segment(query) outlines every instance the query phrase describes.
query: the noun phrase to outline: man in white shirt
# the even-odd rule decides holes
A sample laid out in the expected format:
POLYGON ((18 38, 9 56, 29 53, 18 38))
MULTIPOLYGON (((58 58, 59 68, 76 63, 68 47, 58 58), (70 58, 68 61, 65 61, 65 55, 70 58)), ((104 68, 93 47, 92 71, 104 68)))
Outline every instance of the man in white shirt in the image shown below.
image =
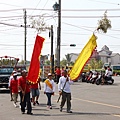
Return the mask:
POLYGON ((112 75, 113 74, 111 68, 108 67, 105 72, 105 74, 106 78, 110 78, 112 75))
POLYGON ((67 71, 65 70, 62 77, 60 77, 58 85, 58 90, 60 95, 62 95, 62 99, 60 107, 60 111, 62 112, 63 107, 67 99, 67 113, 72 113, 71 108, 71 95, 70 84, 74 83, 72 82, 74 81, 71 81, 67 75, 67 71))

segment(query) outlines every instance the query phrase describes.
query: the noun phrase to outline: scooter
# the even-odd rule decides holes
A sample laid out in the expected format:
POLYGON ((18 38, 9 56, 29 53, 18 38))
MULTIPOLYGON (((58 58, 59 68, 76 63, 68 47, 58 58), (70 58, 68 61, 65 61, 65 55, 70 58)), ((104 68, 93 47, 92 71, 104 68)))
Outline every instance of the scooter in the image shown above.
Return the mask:
POLYGON ((86 82, 86 74, 84 73, 83 72, 78 80, 78 82, 86 82))
POLYGON ((98 78, 98 72, 93 72, 92 76, 90 80, 90 84, 91 82, 92 84, 96 83, 96 79, 98 78))
POLYGON ((104 84, 111 85, 114 83, 114 80, 111 75, 109 78, 105 79, 104 84))
POLYGON ((112 85, 114 82, 114 78, 113 80, 112 76, 105 78, 104 79, 102 75, 98 75, 100 76, 96 79, 96 85, 104 84, 107 85, 112 85), (103 83, 103 81, 104 81, 104 82, 103 83))

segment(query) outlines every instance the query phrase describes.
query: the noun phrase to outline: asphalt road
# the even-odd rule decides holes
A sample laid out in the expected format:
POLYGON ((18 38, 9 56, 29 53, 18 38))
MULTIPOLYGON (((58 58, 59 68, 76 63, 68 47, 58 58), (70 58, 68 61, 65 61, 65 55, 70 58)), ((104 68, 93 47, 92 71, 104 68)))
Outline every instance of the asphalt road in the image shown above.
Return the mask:
POLYGON ((0 120, 49 120, 47 119, 52 120, 120 120, 120 77, 114 77, 115 81, 116 82, 112 85, 98 85, 88 83, 76 82, 72 85, 71 84, 72 98, 72 109, 73 113, 66 113, 66 104, 62 112, 59 111, 59 105, 61 104, 56 102, 58 98, 57 83, 56 86, 56 92, 54 96, 52 98, 53 109, 51 110, 46 107, 46 97, 43 93, 43 83, 42 85, 42 89, 40 92, 40 97, 39 99, 40 105, 33 106, 33 115, 21 114, 20 108, 15 108, 10 100, 10 95, 7 93, 1 93, 0 96, 0 120))

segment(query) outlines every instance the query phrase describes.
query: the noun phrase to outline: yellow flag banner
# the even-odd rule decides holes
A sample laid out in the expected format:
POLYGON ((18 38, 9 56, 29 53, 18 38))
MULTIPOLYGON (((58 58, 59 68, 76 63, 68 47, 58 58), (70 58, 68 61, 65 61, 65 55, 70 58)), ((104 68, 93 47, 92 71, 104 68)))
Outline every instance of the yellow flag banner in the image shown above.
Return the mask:
POLYGON ((76 80, 79 76, 84 66, 88 60, 91 56, 93 51, 97 46, 96 39, 98 38, 93 34, 86 45, 85 46, 82 50, 74 64, 71 70, 70 71, 69 76, 70 74, 70 79, 72 80, 76 80))

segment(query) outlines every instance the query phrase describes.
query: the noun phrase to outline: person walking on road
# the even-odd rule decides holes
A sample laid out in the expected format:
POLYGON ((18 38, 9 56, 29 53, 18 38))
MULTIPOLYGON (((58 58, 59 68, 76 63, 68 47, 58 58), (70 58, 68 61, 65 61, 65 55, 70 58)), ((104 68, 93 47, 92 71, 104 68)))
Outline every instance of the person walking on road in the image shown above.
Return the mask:
POLYGON ((48 73, 48 80, 47 78, 44 82, 44 94, 46 94, 48 100, 47 101, 47 107, 51 109, 52 109, 51 98, 52 95, 54 95, 55 89, 55 84, 53 79, 52 78, 52 74, 50 73, 48 73))
POLYGON ((65 103, 67 99, 67 113, 72 113, 71 108, 71 95, 70 84, 71 84, 74 82, 70 80, 67 74, 67 73, 66 69, 63 74, 65 75, 61 77, 60 77, 59 81, 58 86, 59 95, 63 97, 62 98, 60 108, 61 113, 62 112, 64 104, 65 104, 65 103))
POLYGON ((32 100, 34 107, 36 104, 39 105, 38 98, 39 100, 40 91, 38 90, 41 90, 40 78, 39 78, 36 84, 31 84, 31 88, 32 100))
POLYGON ((11 88, 10 87, 10 83, 13 78, 13 74, 17 72, 17 71, 14 70, 11 75, 9 79, 8 88, 9 86, 10 92, 10 101, 13 101, 11 88))
POLYGON ((16 108, 17 107, 17 103, 18 93, 18 84, 17 73, 15 73, 14 72, 13 77, 10 82, 10 88, 12 95, 13 100, 13 104, 16 108))
POLYGON ((31 103, 30 98, 30 84, 27 80, 27 76, 26 78, 27 74, 27 72, 28 71, 24 70, 21 72, 21 76, 18 80, 18 87, 20 91, 20 99, 21 111, 23 115, 25 112, 25 108, 27 103, 27 114, 32 115, 33 114, 32 111, 31 103))
POLYGON ((60 67, 57 67, 56 72, 55 70, 56 76, 56 82, 58 85, 59 79, 61 76, 61 72, 60 67))

